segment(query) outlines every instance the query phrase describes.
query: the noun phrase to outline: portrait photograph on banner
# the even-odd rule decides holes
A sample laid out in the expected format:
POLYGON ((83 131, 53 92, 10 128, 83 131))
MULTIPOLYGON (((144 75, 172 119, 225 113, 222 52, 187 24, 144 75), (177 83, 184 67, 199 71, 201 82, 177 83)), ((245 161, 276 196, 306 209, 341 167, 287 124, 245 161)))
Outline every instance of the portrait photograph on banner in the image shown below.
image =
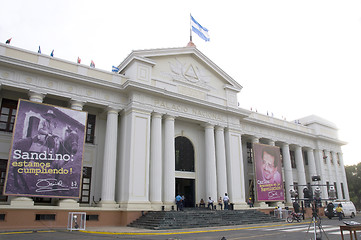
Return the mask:
POLYGON ((280 154, 280 148, 275 146, 266 145, 257 143, 254 143, 253 145, 255 164, 255 173, 257 200, 260 201, 284 201, 284 190, 282 176, 282 164, 280 154))
POLYGON ((29 101, 20 99, 18 105, 11 147, 5 180, 4 195, 9 195, 37 197, 79 198, 81 185, 85 137, 85 130, 87 118, 87 112, 29 101))

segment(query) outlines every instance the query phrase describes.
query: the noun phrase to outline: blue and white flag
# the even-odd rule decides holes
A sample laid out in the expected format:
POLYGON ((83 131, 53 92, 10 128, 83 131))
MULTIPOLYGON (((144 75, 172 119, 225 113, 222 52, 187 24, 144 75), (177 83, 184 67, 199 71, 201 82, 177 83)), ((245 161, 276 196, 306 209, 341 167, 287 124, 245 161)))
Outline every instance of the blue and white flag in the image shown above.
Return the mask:
POLYGON ((112 72, 118 72, 119 70, 120 69, 114 66, 112 66, 112 72))
POLYGON ((201 26, 191 15, 191 25, 192 31, 196 33, 199 37, 206 41, 210 41, 210 38, 208 33, 208 29, 205 29, 207 28, 201 26))

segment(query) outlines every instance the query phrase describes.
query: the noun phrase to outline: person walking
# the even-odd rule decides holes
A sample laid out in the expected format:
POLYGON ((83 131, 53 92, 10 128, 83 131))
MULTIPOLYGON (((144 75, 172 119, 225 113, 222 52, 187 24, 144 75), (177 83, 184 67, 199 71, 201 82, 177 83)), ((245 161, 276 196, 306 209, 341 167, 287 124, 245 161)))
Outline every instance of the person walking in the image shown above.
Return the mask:
POLYGON ((340 222, 342 220, 342 216, 343 212, 342 205, 340 204, 339 203, 336 209, 336 212, 338 216, 340 222))

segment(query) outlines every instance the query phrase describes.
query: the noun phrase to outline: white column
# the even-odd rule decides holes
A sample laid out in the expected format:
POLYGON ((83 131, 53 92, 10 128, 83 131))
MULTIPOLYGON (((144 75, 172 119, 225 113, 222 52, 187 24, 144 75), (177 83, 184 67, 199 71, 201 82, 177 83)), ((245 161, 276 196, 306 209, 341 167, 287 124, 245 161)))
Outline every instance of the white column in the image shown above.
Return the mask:
MULTIPOLYGON (((326 161, 328 172, 329 182, 329 186, 334 186, 334 182, 333 169, 331 164, 330 153, 329 151, 325 150, 325 154, 327 158, 326 157, 326 161)), ((327 195, 328 197, 328 193, 327 191, 327 195)))
MULTIPOLYGON (((61 199, 58 204, 59 207, 68 208, 70 208, 79 207, 79 203, 74 199, 70 199, 71 198, 67 199, 61 199)), ((71 100, 70 103, 70 108, 76 110, 82 110, 84 105, 84 102, 75 100, 71 100)))
POLYGON ((161 132, 162 124, 162 115, 158 113, 153 113, 152 115, 150 143, 151 148, 150 165, 150 180, 149 178, 150 186, 150 201, 152 205, 160 205, 152 207, 156 210, 160 208, 162 203, 162 136, 162 130, 161 132))
POLYGON ((319 182, 315 184, 320 184, 323 186, 320 186, 321 192, 322 190, 321 197, 323 199, 327 199, 328 197, 328 195, 326 183, 326 179, 325 166, 323 158, 323 151, 319 149, 316 149, 315 152, 316 160, 316 164, 319 175, 320 173, 321 182, 319 182))
POLYGON ((338 153, 340 162, 340 166, 342 174, 342 180, 344 189, 345 197, 345 198, 348 202, 350 199, 348 187, 346 174, 345 171, 344 163, 343 159, 343 155, 342 153, 338 153))
POLYGON ((303 158, 302 149, 300 146, 296 145, 295 148, 295 157, 297 170, 298 178, 298 189, 299 197, 302 198, 303 194, 303 190, 306 186, 305 185, 307 184, 306 180, 304 164, 303 158))
POLYGON ((168 208, 172 205, 174 205, 175 193, 175 150, 174 127, 174 122, 175 120, 173 116, 166 115, 164 122, 164 148, 163 171, 163 202, 168 208))
POLYGON ((285 187, 286 204, 291 205, 292 203, 292 201, 290 193, 290 189, 292 189, 294 188, 290 185, 293 185, 293 177, 291 161, 290 156, 289 144, 285 143, 284 143, 282 147, 282 152, 284 167, 285 187))
POLYGON ((112 108, 108 108, 107 115, 107 121, 105 138, 104 149, 103 168, 102 185, 101 200, 100 205, 103 207, 116 207, 118 206, 115 201, 115 192, 116 170, 117 145, 118 123, 118 110, 112 108))
POLYGON ((335 173, 335 177, 337 194, 337 199, 342 199, 341 180, 341 178, 339 174, 337 173, 339 173, 338 169, 337 156, 336 152, 331 152, 333 161, 334 169, 335 173))
POLYGON ((205 164, 206 188, 206 194, 207 200, 209 196, 210 197, 215 201, 217 200, 217 184, 216 163, 215 147, 214 130, 214 126, 209 124, 208 123, 205 127, 205 164))
POLYGON ((234 204, 235 209, 247 208, 248 207, 245 200, 245 194, 244 171, 243 164, 242 143, 241 134, 238 130, 227 129, 225 132, 226 157, 227 175, 227 179, 228 195, 230 199, 230 202, 234 204))
POLYGON ((226 163, 225 143, 224 134, 224 128, 222 127, 217 126, 215 130, 216 153, 217 174, 217 190, 218 192, 217 199, 221 196, 223 197, 226 192, 227 194, 227 177, 226 170, 227 172, 226 163))
MULTIPOLYGON (((309 178, 312 186, 312 178, 313 176, 317 176, 317 171, 315 161, 313 149, 309 148, 307 148, 308 167, 309 169, 309 178)), ((312 192, 314 191, 315 187, 312 187, 312 192)))

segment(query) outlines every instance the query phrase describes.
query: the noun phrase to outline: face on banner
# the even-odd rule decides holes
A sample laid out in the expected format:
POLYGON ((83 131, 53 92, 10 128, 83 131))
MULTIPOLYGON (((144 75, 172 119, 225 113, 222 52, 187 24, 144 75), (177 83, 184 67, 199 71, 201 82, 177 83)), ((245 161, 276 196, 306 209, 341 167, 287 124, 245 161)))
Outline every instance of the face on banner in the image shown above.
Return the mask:
POLYGON ((280 148, 273 146, 254 143, 253 147, 254 151, 255 165, 256 179, 257 201, 284 201, 284 194, 282 176, 280 156, 280 148))
POLYGON ((12 144, 8 164, 4 190, 5 195, 35 196, 38 197, 56 197, 79 198, 80 193, 82 170, 83 152, 85 137, 85 126, 87 118, 86 112, 37 103, 24 100, 19 100, 14 130, 12 144))

